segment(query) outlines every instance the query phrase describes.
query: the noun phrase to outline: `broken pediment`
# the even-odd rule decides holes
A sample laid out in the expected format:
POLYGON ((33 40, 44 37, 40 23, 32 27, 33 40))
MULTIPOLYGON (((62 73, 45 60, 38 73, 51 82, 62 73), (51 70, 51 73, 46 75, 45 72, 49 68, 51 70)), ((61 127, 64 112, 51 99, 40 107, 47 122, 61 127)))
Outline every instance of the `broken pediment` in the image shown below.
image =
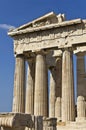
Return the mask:
POLYGON ((65 15, 63 14, 56 15, 54 12, 51 12, 35 20, 33 20, 33 21, 23 25, 18 28, 17 28, 13 30, 17 31, 29 28, 33 28, 43 26, 52 24, 57 23, 59 23, 65 20, 65 15))

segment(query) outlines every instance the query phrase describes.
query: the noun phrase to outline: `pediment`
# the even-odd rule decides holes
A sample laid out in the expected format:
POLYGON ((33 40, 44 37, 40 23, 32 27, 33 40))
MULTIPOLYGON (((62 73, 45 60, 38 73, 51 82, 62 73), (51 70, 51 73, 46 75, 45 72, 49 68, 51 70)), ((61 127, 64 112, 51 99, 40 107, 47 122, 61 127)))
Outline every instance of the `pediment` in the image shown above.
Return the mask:
POLYGON ((61 22, 65 20, 65 18, 64 14, 59 14, 57 15, 53 12, 51 12, 45 15, 30 22, 19 27, 15 29, 17 31, 29 28, 33 28, 43 26, 52 24, 61 22))

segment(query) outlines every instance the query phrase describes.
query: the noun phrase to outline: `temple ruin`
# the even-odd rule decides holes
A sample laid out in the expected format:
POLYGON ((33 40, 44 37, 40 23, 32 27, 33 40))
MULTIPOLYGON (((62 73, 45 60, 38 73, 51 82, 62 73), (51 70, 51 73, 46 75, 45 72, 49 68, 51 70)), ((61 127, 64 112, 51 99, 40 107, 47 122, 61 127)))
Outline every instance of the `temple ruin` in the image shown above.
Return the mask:
POLYGON ((13 101, 12 112, 8 113, 0 114, 0 123, 1 129, 6 130, 35 130, 86 130, 86 73, 85 66, 86 44, 86 20, 78 19, 71 20, 67 21, 64 14, 57 15, 51 12, 39 18, 8 32, 8 35, 12 37, 14 41, 13 43, 14 47, 15 65, 14 84, 13 101), (75 92, 74 79, 74 74, 73 55, 76 55, 77 65, 76 69, 77 73, 76 78, 77 76, 77 102, 75 102, 75 97, 74 90, 75 92), (27 62, 27 67, 26 65, 27 62))

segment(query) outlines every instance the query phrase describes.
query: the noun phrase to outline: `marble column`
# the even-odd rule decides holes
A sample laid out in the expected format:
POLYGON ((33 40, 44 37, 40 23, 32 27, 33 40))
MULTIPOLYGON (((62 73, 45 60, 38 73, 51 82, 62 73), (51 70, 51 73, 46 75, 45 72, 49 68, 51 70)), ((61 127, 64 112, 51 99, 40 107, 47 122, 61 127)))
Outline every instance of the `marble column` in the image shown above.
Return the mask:
POLYGON ((56 93, 55 95, 56 91, 55 90, 56 86, 56 82, 55 75, 56 77, 55 73, 56 75, 56 71, 55 67, 50 67, 50 89, 49 93, 50 91, 49 96, 49 117, 55 117, 55 105, 56 93))
POLYGON ((34 115, 39 116, 48 116, 48 79, 47 75, 48 76, 47 72, 46 57, 44 54, 40 53, 39 52, 36 56, 36 65, 35 70, 36 68, 35 73, 35 91, 34 106, 34 115))
POLYGON ((61 97, 57 97, 56 99, 55 106, 55 117, 56 117, 58 122, 61 121, 61 108, 62 102, 61 101, 61 97))
POLYGON ((86 101, 86 80, 85 77, 86 79, 85 74, 86 76, 85 69, 85 61, 84 56, 78 55, 77 56, 77 96, 83 96, 85 99, 86 101))
POLYGON ((14 84, 14 90, 13 101, 13 105, 12 112, 20 112, 24 113, 25 111, 25 62, 23 56, 17 56, 15 60, 15 69, 14 84))
POLYGON ((53 55, 55 58, 56 72, 55 77, 56 81, 55 94, 56 99, 55 102, 55 117, 59 120, 57 121, 61 120, 61 104, 62 90, 62 51, 60 50, 55 50, 54 53, 54 55, 53 55))
POLYGON ((85 107, 86 103, 85 105, 85 100, 83 96, 79 96, 77 99, 77 116, 76 121, 82 121, 86 119, 86 105, 85 107))
POLYGON ((66 50, 63 52, 62 65, 62 120, 63 122, 70 121, 74 121, 75 115, 75 111, 74 107, 75 109, 74 98, 74 90, 73 75, 73 60, 72 53, 70 51, 66 50))
POLYGON ((28 65, 27 70, 27 79, 26 92, 26 100, 25 109, 25 113, 32 114, 33 116, 34 112, 34 90, 35 76, 35 63, 32 59, 27 61, 28 65))
POLYGON ((60 56, 56 57, 56 97, 60 97, 61 99, 62 95, 62 58, 63 57, 60 56))

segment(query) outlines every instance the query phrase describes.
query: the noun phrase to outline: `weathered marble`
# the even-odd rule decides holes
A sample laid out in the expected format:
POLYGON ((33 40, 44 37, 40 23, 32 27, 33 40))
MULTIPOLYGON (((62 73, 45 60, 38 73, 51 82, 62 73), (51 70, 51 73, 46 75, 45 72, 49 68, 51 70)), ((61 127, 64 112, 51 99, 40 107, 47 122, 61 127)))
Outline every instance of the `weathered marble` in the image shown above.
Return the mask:
POLYGON ((50 70, 50 87, 49 100, 49 117, 55 117, 55 107, 56 93, 56 78, 55 80, 56 76, 56 71, 55 67, 51 67, 50 70))
POLYGON ((27 76, 27 80, 26 93, 26 100, 25 109, 25 113, 28 113, 34 115, 34 90, 35 76, 35 61, 32 59, 28 61, 28 65, 27 72, 28 70, 27 74, 28 72, 27 76))
POLYGON ((55 118, 44 118, 43 121, 43 130, 57 130, 56 125, 57 127, 57 119, 55 118))
MULTIPOLYGON (((80 42, 81 43, 83 47, 86 40, 86 21, 84 20, 78 19, 74 19, 76 20, 64 21, 63 21, 59 23, 53 23, 48 25, 33 27, 26 26, 26 27, 22 29, 22 28, 18 30, 19 29, 16 29, 8 33, 8 34, 14 38, 14 50, 15 54, 22 54, 24 52, 30 51, 34 51, 43 49, 56 48, 62 48, 66 47, 64 48, 71 47, 74 45, 79 46, 80 42), (22 49, 22 43, 24 47, 22 49), (83 34, 83 39, 82 37, 83 34)), ((86 51, 85 49, 84 51, 86 51)))
POLYGON ((35 73, 35 91, 34 106, 34 115, 39 116, 39 115, 42 116, 48 116, 48 76, 47 71, 46 60, 46 56, 44 54, 38 53, 36 57, 36 65, 35 70, 36 68, 35 73))
POLYGON ((17 56, 15 62, 15 69, 14 84, 14 88, 13 103, 12 112, 20 112, 24 113, 25 111, 25 64, 24 57, 20 56, 17 56))
POLYGON ((62 119, 61 115, 62 117, 62 101, 61 97, 57 97, 56 99, 55 106, 55 117, 56 117, 58 122, 62 120, 61 117, 62 119))
POLYGON ((77 96, 83 96, 85 99, 86 101, 86 78, 85 75, 86 77, 85 66, 85 57, 82 55, 77 55, 77 96))
POLYGON ((63 53, 62 64, 62 121, 66 122, 67 121, 74 121, 75 117, 75 111, 74 107, 75 109, 74 98, 74 91, 73 76, 73 59, 72 54, 69 50, 65 50, 63 53))
POLYGON ((62 97, 62 58, 63 57, 60 56, 56 57, 56 97, 62 97))
POLYGON ((33 126, 32 116, 30 114, 18 113, 3 113, 1 114, 0 115, 0 126, 12 128, 16 128, 23 127, 28 126, 26 127, 32 128, 33 126))
MULTIPOLYGON (((38 130, 42 129, 51 130, 56 130, 56 124, 58 130, 81 130, 85 130, 86 129, 86 85, 86 73, 84 67, 84 60, 82 56, 86 54, 86 20, 77 19, 73 20, 65 21, 65 17, 64 14, 62 14, 56 15, 56 14, 52 12, 31 22, 17 28, 8 32, 8 36, 9 34, 14 40, 14 53, 16 57, 15 77, 14 84, 13 110, 13 112, 24 112, 34 114, 35 116, 33 120, 35 123, 34 128, 30 128, 33 130, 38 130), (81 99, 77 102, 77 106, 75 106, 74 98, 73 70, 73 62, 72 55, 71 51, 73 51, 76 55, 77 53, 77 77, 78 91, 77 95, 80 96, 84 96, 85 100, 81 99), (36 66, 35 67, 35 73, 34 71, 32 63, 28 65, 28 78, 26 92, 26 99, 25 96, 25 82, 24 73, 25 69, 24 64, 24 60, 30 59, 34 56, 36 66), (50 100, 48 105, 48 93, 49 95, 48 87, 48 83, 47 70, 50 68, 52 69, 50 74, 50 100), (38 116, 54 117, 54 116, 58 118, 57 121, 57 125, 56 122, 56 118, 55 120, 55 124, 53 119, 45 119, 45 124, 41 117, 38 120, 38 116), (77 108, 77 117, 75 122, 75 120, 75 107, 77 108), (55 77, 52 72, 52 71, 55 71, 55 77), (51 68, 56 67, 56 71, 51 68), (35 78, 34 79, 33 73, 35 74, 35 78), (83 122, 76 122, 80 120, 83 122), (44 126, 42 127, 42 122, 44 126), (26 100, 26 104, 25 103, 25 98, 26 100), (84 119, 83 121, 83 117, 84 115, 84 119), (85 103, 85 108, 84 106, 85 103), (33 111, 34 108, 34 113, 33 111)), ((6 130, 8 130, 7 128, 6 126, 6 130)), ((13 127, 12 130, 14 130, 13 127)))
POLYGON ((78 96, 77 101, 77 116, 76 121, 81 122, 85 121, 86 119, 86 105, 85 100, 83 96, 78 96))

